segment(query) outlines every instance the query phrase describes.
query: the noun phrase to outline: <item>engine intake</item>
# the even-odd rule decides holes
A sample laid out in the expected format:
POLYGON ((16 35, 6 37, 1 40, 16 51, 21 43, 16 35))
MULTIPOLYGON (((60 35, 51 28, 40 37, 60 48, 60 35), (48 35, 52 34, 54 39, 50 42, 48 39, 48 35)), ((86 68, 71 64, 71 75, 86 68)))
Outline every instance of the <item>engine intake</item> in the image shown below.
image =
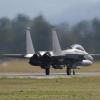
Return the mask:
POLYGON ((51 61, 51 54, 48 52, 47 52, 42 56, 41 57, 41 66, 45 67, 46 65, 46 67, 50 65, 51 61))
POLYGON ((40 53, 36 53, 30 58, 29 62, 31 65, 38 66, 40 65, 40 57, 41 57, 40 53))

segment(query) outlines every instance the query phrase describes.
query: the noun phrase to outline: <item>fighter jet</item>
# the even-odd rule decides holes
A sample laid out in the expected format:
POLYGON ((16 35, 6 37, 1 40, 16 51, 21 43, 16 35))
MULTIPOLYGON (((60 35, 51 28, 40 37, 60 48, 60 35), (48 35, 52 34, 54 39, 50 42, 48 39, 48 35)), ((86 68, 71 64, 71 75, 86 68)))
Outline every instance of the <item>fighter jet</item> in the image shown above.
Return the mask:
POLYGON ((45 74, 48 75, 50 74, 50 69, 51 67, 55 69, 64 69, 62 68, 66 67, 66 73, 67 75, 71 75, 73 71, 73 75, 75 75, 75 69, 77 69, 80 65, 80 67, 85 66, 89 66, 93 64, 93 59, 92 55, 99 55, 97 54, 90 54, 87 52, 85 50, 81 45, 77 44, 71 45, 70 48, 66 49, 67 50, 62 50, 60 45, 56 30, 54 28, 52 31, 52 50, 50 51, 41 51, 35 52, 35 51, 32 41, 30 33, 30 28, 28 27, 26 31, 26 55, 18 54, 4 54, 4 56, 15 57, 20 58, 18 57, 23 58, 28 58, 29 60, 29 64, 31 64, 33 66, 39 66, 43 69, 45 70, 45 74))

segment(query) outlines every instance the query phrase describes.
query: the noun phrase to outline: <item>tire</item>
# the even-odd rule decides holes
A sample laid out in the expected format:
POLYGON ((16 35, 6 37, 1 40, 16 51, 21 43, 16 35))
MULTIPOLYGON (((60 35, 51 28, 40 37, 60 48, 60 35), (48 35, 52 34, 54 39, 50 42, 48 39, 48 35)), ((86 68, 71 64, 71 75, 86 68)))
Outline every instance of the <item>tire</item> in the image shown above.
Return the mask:
POLYGON ((67 72, 66 70, 67 74, 67 75, 71 75, 71 68, 67 67, 67 72))
POLYGON ((75 70, 73 70, 73 75, 75 75, 75 70))
POLYGON ((46 68, 45 70, 45 74, 48 75, 50 75, 50 68, 46 68))

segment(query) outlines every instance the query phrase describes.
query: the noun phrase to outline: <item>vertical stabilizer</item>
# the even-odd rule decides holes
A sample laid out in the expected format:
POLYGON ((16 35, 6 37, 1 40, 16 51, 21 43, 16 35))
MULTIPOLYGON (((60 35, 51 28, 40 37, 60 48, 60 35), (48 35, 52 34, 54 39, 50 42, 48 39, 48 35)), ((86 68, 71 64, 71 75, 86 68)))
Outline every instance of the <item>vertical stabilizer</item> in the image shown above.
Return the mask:
POLYGON ((56 30, 53 29, 52 32, 52 45, 53 53, 56 55, 60 55, 61 53, 61 49, 60 45, 57 34, 56 30))
POLYGON ((30 27, 27 27, 26 34, 26 53, 29 54, 34 54, 35 52, 32 41, 30 33, 30 27))

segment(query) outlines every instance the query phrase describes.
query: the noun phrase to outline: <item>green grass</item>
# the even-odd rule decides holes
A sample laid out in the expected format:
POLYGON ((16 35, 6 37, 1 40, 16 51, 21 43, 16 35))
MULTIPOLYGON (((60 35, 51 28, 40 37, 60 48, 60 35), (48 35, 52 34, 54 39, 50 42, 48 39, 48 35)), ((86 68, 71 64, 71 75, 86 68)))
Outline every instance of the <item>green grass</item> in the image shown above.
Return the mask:
POLYGON ((75 78, 57 79, 10 79, 4 78, 0 79, 0 100, 95 100, 100 100, 100 77, 97 77, 93 78, 75 78))
MULTIPOLYGON (((90 78, 77 78, 73 77, 75 78, 57 79, 14 79, 0 78, 0 100, 95 100, 100 100, 100 77, 90 78)), ((27 62, 27 61, 22 60, 20 61, 16 60, 18 61, 13 61, 1 64, 0 65, 0 72, 42 72, 45 70, 43 70, 39 67, 29 65, 27 62)), ((81 68, 80 70, 77 70, 77 72, 100 72, 100 62, 96 62, 98 63, 94 63, 92 66, 88 67, 81 68)), ((57 70, 51 69, 51 72, 65 72, 66 69, 61 70, 57 70)))

